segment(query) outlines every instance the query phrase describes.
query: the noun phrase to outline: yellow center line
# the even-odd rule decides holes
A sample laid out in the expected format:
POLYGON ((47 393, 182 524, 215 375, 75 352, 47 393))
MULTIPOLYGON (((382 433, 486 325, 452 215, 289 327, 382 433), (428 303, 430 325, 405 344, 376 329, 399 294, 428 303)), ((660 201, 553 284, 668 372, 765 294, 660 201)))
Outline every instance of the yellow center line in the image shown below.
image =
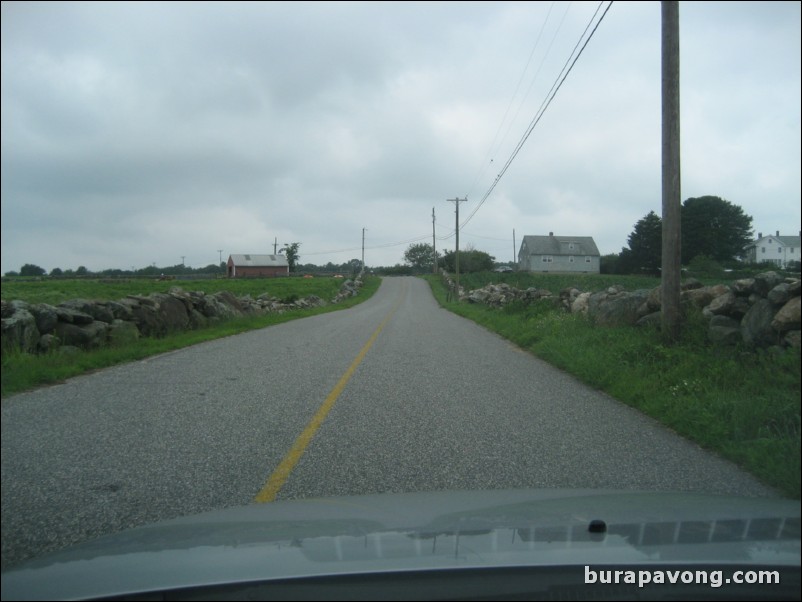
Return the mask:
POLYGON ((369 350, 391 318, 400 306, 403 298, 403 289, 402 296, 362 348, 352 363, 329 394, 312 419, 296 440, 290 450, 257 495, 254 501, 258 503, 265 503, 273 501, 287 480, 329 412, 369 350))

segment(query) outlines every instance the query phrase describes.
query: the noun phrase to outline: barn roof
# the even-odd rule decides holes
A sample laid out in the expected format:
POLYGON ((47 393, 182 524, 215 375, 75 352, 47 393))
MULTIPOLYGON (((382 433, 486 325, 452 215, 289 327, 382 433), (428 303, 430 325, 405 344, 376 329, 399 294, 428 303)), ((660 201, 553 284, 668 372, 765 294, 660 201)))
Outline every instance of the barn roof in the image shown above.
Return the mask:
POLYGON ((285 267, 289 266, 286 256, 279 254, 232 254, 229 259, 235 266, 242 267, 285 267))
POLYGON ((541 255, 576 255, 599 256, 600 254, 595 242, 592 237, 572 236, 557 236, 553 235, 543 236, 536 236, 528 235, 523 237, 522 246, 525 246, 530 254, 541 255))

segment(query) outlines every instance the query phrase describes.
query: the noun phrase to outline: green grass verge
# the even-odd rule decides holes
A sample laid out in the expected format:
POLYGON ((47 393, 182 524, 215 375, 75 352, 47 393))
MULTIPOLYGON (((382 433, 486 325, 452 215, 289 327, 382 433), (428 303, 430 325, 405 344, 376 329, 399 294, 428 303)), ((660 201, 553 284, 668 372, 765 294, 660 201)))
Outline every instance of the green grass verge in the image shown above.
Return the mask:
MULTIPOLYGON (((377 277, 365 277, 358 296, 349 298, 337 304, 303 310, 288 311, 282 314, 271 314, 234 319, 201 329, 181 332, 162 338, 143 338, 120 347, 107 347, 95 350, 66 354, 55 352, 44 355, 34 355, 18 352, 3 353, 1 387, 2 397, 44 385, 56 383, 84 373, 190 346, 199 343, 302 318, 348 308, 363 302, 372 296, 380 286, 381 279, 377 277)), ((281 295, 297 294, 303 296, 315 294, 296 288, 284 290, 281 295)), ((309 280, 283 279, 287 283, 294 283, 305 287, 309 280)), ((335 282, 335 294, 342 281, 327 279, 335 282)), ((271 286, 270 293, 276 296, 281 296, 271 286)), ((223 290, 231 290, 230 286, 223 290)))
MULTIPOLYGON (((527 306, 518 303, 500 310, 469 303, 446 303, 446 290, 439 278, 428 276, 434 295, 445 308, 480 324, 587 383, 657 419, 681 435, 733 461, 789 497, 800 498, 800 351, 746 353, 743 349, 712 347, 706 340, 706 322, 701 315, 688 317, 680 343, 667 347, 656 329, 624 327, 617 328, 596 326, 584 316, 567 314, 546 300, 527 306)), ((555 276, 549 287, 548 276, 541 276, 538 286, 557 292, 563 276, 555 276)))

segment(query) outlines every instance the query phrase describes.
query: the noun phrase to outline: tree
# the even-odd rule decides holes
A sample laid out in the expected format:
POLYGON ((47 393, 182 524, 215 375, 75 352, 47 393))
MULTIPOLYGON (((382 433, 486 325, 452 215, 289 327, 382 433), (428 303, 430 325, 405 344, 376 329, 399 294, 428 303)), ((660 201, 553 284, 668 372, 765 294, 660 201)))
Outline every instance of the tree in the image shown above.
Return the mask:
MULTIPOLYGON (((492 270, 495 262, 495 258, 487 253, 473 249, 474 250, 460 251, 459 257, 461 273, 488 271, 492 270)), ((449 272, 453 273, 455 270, 455 260, 456 256, 455 251, 451 250, 444 253, 443 258, 444 267, 449 272)))
POLYGON ((696 198, 689 198, 683 202, 681 213, 682 261, 686 265, 696 256, 703 255, 720 262, 726 262, 743 255, 744 249, 752 240, 752 217, 745 214, 742 208, 716 196, 705 196, 696 198))
MULTIPOLYGON (((696 257, 700 255, 717 262, 727 262, 742 255, 745 247, 752 239, 751 216, 746 215, 740 207, 713 195, 696 198, 688 198, 683 203, 681 211, 681 230, 682 262, 686 266, 696 257)), ((652 211, 637 223, 633 232, 628 239, 629 248, 622 249, 619 261, 619 269, 621 273, 658 273, 661 265, 662 245, 662 219, 652 211)))
POLYGON ((404 260, 405 264, 413 268, 414 271, 427 272, 432 271, 435 254, 432 245, 425 243, 411 244, 404 254, 404 260))
POLYGON ((636 223, 633 231, 628 238, 628 248, 623 248, 619 258, 619 272, 624 273, 647 273, 658 274, 660 269, 662 254, 662 220, 654 211, 650 211, 647 215, 636 223))
POLYGON ((347 269, 343 271, 351 272, 350 273, 355 276, 358 275, 362 267, 362 263, 360 259, 355 258, 344 264, 347 269))
POLYGON ((612 253, 601 256, 600 261, 600 273, 605 274, 617 274, 621 273, 620 269, 621 267, 620 258, 620 254, 612 253))
POLYGON ((297 263, 300 257, 299 256, 298 251, 301 243, 297 242, 286 244, 285 243, 285 247, 279 251, 284 253, 287 259, 289 266, 289 272, 295 272, 297 263))
POLYGON ((51 270, 50 275, 53 276, 62 276, 63 272, 61 268, 56 267, 51 270))
POLYGON ((45 275, 46 271, 42 268, 34 264, 26 264, 21 267, 20 272, 20 276, 40 276, 45 275))

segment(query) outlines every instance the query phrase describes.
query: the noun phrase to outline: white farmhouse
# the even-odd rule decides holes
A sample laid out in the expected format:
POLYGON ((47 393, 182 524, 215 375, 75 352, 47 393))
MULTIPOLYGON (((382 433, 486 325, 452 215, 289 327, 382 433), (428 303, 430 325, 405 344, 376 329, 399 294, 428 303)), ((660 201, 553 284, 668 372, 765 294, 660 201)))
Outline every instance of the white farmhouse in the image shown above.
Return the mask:
POLYGON ((745 253, 747 262, 752 263, 771 262, 782 268, 786 267, 788 263, 794 261, 798 262, 801 260, 800 255, 800 236, 781 236, 778 229, 774 235, 763 236, 763 233, 758 233, 758 239, 745 247, 745 253))

